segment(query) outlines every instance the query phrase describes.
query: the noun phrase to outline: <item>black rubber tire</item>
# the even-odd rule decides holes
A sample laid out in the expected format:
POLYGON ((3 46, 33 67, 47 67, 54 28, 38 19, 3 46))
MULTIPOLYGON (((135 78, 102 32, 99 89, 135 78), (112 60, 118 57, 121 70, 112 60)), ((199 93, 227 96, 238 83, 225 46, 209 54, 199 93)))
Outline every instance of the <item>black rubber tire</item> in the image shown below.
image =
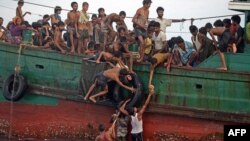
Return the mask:
POLYGON ((131 100, 126 107, 130 108, 132 107, 136 107, 140 105, 142 103, 140 103, 142 98, 143 98, 142 92, 143 90, 143 86, 141 82, 136 74, 132 74, 134 81, 133 87, 137 89, 136 90, 135 94, 133 94, 133 96, 131 100))
POLYGON ((6 99, 12 101, 16 101, 23 97, 25 89, 26 89, 26 81, 24 77, 22 75, 18 74, 16 76, 13 74, 9 76, 5 81, 3 87, 3 95, 5 98, 6 99), (15 86, 13 85, 14 81, 14 77, 16 77, 15 86), (13 86, 15 87, 14 89, 13 96, 12 94, 13 86))

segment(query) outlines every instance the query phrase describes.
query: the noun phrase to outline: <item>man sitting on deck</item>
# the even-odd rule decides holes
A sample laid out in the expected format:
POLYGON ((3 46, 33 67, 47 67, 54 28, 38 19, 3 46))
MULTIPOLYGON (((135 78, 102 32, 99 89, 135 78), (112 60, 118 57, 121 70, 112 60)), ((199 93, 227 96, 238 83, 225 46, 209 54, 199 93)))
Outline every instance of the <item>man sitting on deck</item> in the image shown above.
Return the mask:
POLYGON ((108 85, 107 83, 112 80, 117 82, 120 86, 132 92, 134 92, 137 90, 132 87, 129 87, 123 84, 120 80, 121 77, 125 77, 129 80, 133 79, 132 78, 127 69, 122 69, 118 67, 114 67, 114 68, 106 70, 103 72, 98 73, 95 77, 94 83, 92 84, 87 93, 85 97, 84 96, 84 100, 90 99, 92 102, 96 103, 96 102, 95 98, 101 96, 102 96, 108 93, 108 85), (102 91, 90 97, 89 98, 90 94, 96 86, 100 86, 104 89, 102 91))

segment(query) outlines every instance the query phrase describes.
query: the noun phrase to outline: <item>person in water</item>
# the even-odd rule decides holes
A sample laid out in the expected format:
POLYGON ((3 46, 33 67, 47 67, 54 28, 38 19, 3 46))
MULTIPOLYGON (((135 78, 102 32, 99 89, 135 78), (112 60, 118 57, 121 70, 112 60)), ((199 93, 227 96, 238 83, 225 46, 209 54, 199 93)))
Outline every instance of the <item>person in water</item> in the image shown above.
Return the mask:
POLYGON ((114 68, 106 70, 103 72, 98 73, 95 77, 94 82, 89 89, 85 97, 84 96, 84 100, 90 99, 92 102, 96 103, 96 97, 102 96, 107 94, 108 92, 108 84, 106 84, 110 81, 114 81, 117 82, 120 86, 132 92, 132 93, 136 91, 137 90, 132 87, 129 87, 123 84, 120 80, 121 77, 124 77, 130 81, 131 79, 132 81, 132 76, 131 76, 126 68, 122 68, 124 69, 118 67, 114 67, 114 68), (102 87, 103 90, 100 92, 92 96, 90 96, 91 92, 93 91, 95 87, 100 87, 98 86, 102 87))
POLYGON ((149 93, 147 98, 144 104, 140 110, 135 107, 130 108, 127 110, 126 111, 126 106, 130 99, 126 101, 125 102, 119 109, 121 113, 122 113, 130 117, 130 119, 132 127, 131 133, 132 141, 143 141, 143 115, 150 101, 151 97, 154 93, 154 87, 155 86, 151 85, 149 87, 149 93))
POLYGON ((140 46, 140 52, 139 50, 140 56, 140 58, 136 61, 141 62, 142 62, 144 57, 144 51, 145 49, 144 38, 148 37, 147 36, 147 29, 149 13, 149 9, 151 5, 152 1, 150 0, 143 0, 143 7, 139 8, 136 12, 136 13, 133 18, 132 21, 134 25, 134 28, 135 36, 138 38, 140 46))
POLYGON ((106 130, 104 125, 102 124, 100 124, 98 128, 99 132, 99 134, 95 139, 95 141, 114 141, 115 137, 115 128, 114 124, 107 130, 106 130))

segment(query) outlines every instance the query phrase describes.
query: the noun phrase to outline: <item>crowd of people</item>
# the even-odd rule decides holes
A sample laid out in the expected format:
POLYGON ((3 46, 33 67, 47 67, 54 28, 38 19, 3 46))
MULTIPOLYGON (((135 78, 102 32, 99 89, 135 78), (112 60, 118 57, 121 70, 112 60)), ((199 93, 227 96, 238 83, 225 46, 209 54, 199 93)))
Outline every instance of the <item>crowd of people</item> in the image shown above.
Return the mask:
POLYGON ((96 64, 105 61, 113 67, 97 74, 93 83, 84 98, 86 100, 90 100, 95 103, 97 97, 107 94, 109 90, 107 83, 110 81, 114 81, 120 86, 134 93, 137 89, 126 85, 120 79, 130 81, 132 78, 130 74, 134 73, 132 67, 134 62, 139 63, 146 62, 150 63, 150 72, 148 85, 149 89, 148 98, 140 111, 135 108, 126 109, 126 105, 130 100, 124 101, 120 106, 114 122, 109 130, 105 130, 103 125, 99 126, 100 134, 95 141, 108 141, 117 139, 122 141, 126 140, 128 121, 131 121, 132 127, 131 135, 133 141, 138 141, 142 140, 142 116, 150 100, 150 98, 154 92, 152 82, 154 70, 158 65, 165 65, 166 71, 170 71, 172 65, 180 67, 195 67, 211 55, 218 53, 221 59, 222 65, 218 69, 226 71, 227 67, 223 52, 244 53, 244 30, 240 25, 241 19, 238 15, 234 15, 230 19, 216 20, 213 25, 209 23, 199 28, 192 23, 190 27, 191 38, 191 42, 186 41, 180 36, 167 39, 166 34, 166 28, 175 22, 184 22, 186 19, 167 19, 163 18, 164 12, 164 8, 159 6, 156 10, 158 16, 153 20, 149 21, 149 11, 152 0, 143 0, 142 5, 136 12, 132 19, 134 30, 129 30, 124 20, 126 17, 126 12, 114 13, 107 15, 104 8, 98 8, 98 14, 94 14, 90 17, 88 13, 89 2, 82 2, 82 9, 78 12, 78 2, 71 2, 72 10, 68 12, 67 19, 63 20, 60 15, 63 8, 56 6, 52 15, 44 15, 43 18, 31 24, 25 20, 25 14, 32 14, 29 12, 23 13, 22 8, 24 4, 24 0, 19 0, 16 10, 16 15, 11 22, 8 23, 7 27, 2 26, 4 18, 0 17, 0 40, 6 42, 18 45, 23 43, 24 35, 28 31, 32 31, 32 39, 31 46, 51 50, 55 50, 63 54, 68 53, 82 55, 96 56, 96 64), (137 58, 128 48, 133 44, 138 44, 138 50, 137 58), (102 87, 102 91, 94 95, 90 94, 98 86, 102 87))

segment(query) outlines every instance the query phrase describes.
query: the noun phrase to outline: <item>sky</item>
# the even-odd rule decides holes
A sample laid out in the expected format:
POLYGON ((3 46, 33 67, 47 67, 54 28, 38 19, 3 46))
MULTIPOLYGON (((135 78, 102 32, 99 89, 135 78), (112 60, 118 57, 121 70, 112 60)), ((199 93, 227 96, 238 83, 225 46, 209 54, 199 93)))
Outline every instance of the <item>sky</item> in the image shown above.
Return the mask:
MULTIPOLYGON (((206 17, 217 16, 231 15, 236 14, 242 14, 239 12, 228 10, 228 2, 231 0, 152 0, 153 3, 151 4, 149 18, 156 18, 157 16, 156 9, 159 5, 165 9, 164 14, 164 18, 173 19, 185 19, 206 17)), ((88 12, 93 13, 97 13, 98 8, 103 7, 105 10, 106 14, 114 13, 118 13, 123 10, 126 12, 128 17, 133 17, 135 13, 138 8, 142 7, 142 0, 73 0, 78 2, 79 7, 79 11, 83 2, 89 2, 89 8, 88 12)), ((173 23, 172 26, 167 28, 167 38, 169 39, 174 36, 182 36, 186 40, 190 41, 191 35, 188 28, 190 25, 190 21, 186 21, 183 23, 173 23)), ((13 0, 0 0, 0 17, 4 17, 4 26, 15 16, 15 9, 17 6, 17 1, 13 0)), ((54 10, 51 8, 47 8, 28 4, 24 4, 23 11, 29 11, 33 14, 25 16, 25 20, 32 22, 36 21, 42 17, 37 15, 53 14, 54 10)), ((25 1, 54 7, 56 6, 60 6, 64 9, 71 9, 71 0, 23 0, 25 1)), ((195 20, 193 24, 199 28, 203 26, 208 22, 212 23, 219 18, 213 18, 215 19, 201 20, 195 20)), ((129 29, 132 29, 132 25, 131 18, 126 18, 125 22, 128 26, 129 29)), ((62 11, 62 19, 66 19, 67 11, 62 11)), ((245 17, 241 16, 243 21, 245 17)), ((230 18, 229 16, 224 18, 230 18)))

